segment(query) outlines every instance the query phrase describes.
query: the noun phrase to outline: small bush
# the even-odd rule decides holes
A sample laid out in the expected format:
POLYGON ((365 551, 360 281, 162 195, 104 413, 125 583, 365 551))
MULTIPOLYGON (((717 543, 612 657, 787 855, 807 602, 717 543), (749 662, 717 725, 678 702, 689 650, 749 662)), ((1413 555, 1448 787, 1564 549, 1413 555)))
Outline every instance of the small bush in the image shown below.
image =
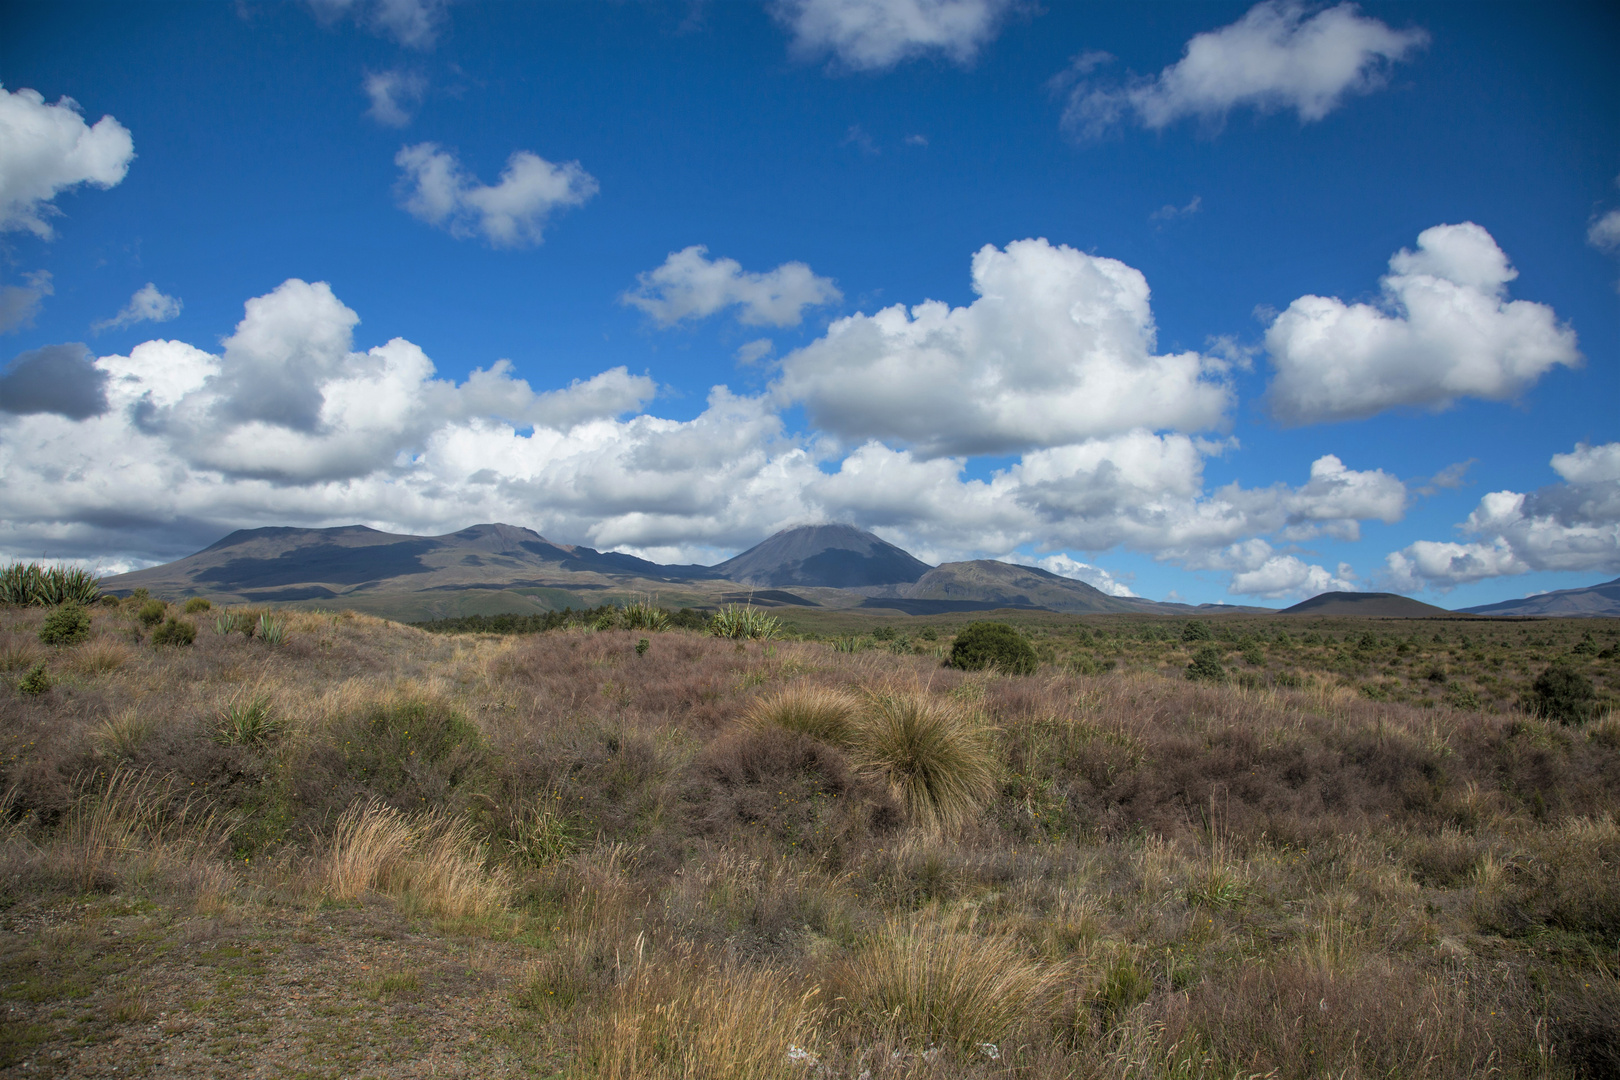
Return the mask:
POLYGON ((191 646, 195 640, 196 634, 195 626, 189 622, 170 617, 165 623, 153 631, 152 643, 157 646, 169 645, 180 646, 191 646))
POLYGON ((188 615, 210 610, 212 606, 211 602, 207 599, 202 597, 193 597, 188 599, 184 607, 184 613, 188 615))
POLYGON ((853 733, 856 756, 883 779, 912 820, 928 828, 953 833, 973 820, 995 794, 999 771, 988 727, 955 703, 918 692, 876 695, 853 733))
POLYGON ((1590 679, 1566 665, 1555 663, 1544 671, 1534 682, 1527 700, 1527 712, 1567 724, 1583 724, 1592 718, 1597 693, 1590 679))
POLYGON ((1222 655, 1220 650, 1212 645, 1205 645, 1198 650, 1185 670, 1186 678, 1193 681, 1224 682, 1226 678, 1226 672, 1221 662, 1222 655))
POLYGON ((1207 622, 1199 620, 1193 620, 1187 624, 1182 633, 1181 638, 1182 642, 1209 641, 1213 640, 1214 635, 1207 622))
POLYGON ((1023 675, 1032 674, 1038 665, 1038 658, 1032 645, 1010 625, 997 622, 975 622, 969 624, 957 637, 946 662, 947 666, 964 670, 982 670, 993 667, 1007 674, 1023 675))
POLYGON ((52 680, 49 675, 44 661, 39 661, 30 668, 19 683, 18 688, 22 693, 32 695, 43 694, 51 688, 52 680))
POLYGON ((163 621, 167 611, 167 606, 161 600, 147 600, 140 605, 136 616, 144 626, 150 628, 163 621))
POLYGON ((921 629, 917 635, 918 639, 923 641, 932 642, 936 641, 938 637, 937 631, 931 626, 926 626, 921 629))
POLYGON ((38 635, 39 639, 44 645, 62 646, 75 644, 88 637, 91 623, 89 615, 81 605, 71 601, 61 605, 47 617, 38 635))

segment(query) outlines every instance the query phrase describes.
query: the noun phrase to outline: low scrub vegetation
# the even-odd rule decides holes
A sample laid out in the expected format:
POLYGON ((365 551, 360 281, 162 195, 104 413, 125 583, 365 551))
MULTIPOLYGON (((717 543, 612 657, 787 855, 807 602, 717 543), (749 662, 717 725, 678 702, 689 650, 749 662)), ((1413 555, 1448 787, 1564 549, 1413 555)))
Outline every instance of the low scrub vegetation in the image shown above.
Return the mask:
POLYGON ((884 1078, 1615 1077, 1620 1060, 1620 719, 1613 710, 1613 623, 1323 624, 1248 619, 1031 621, 1012 630, 1036 664, 946 666, 967 622, 840 628, 819 642, 779 621, 777 637, 724 636, 613 606, 528 631, 433 633, 354 614, 214 607, 187 648, 156 644, 177 609, 147 596, 86 607, 83 638, 44 644, 48 608, 0 609, 0 994, 7 1019, 0 1069, 30 1075, 170 1075, 188 1061, 281 1075, 884 1078), (1186 677, 1208 649, 1225 680, 1186 677))

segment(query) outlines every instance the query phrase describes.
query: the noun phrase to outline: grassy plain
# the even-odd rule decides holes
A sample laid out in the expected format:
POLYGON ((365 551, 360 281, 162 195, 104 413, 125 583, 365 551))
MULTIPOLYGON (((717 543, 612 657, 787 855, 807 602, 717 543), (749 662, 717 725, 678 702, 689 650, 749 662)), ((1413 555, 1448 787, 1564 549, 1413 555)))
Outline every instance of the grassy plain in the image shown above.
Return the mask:
POLYGON ((95 608, 89 640, 56 650, 37 643, 44 611, 0 610, 0 1010, 0 1070, 7 1075, 758 1077, 1612 1077, 1620 1075, 1620 749, 1614 621, 1208 619, 1209 641, 1183 641, 1188 619, 1017 615, 1044 662, 1033 676, 942 669, 939 658, 967 617, 796 626, 827 640, 736 643, 687 631, 566 630, 531 636, 439 635, 355 614, 287 613, 283 643, 215 630, 219 609, 194 614, 195 644, 156 647, 128 604, 95 608), (1596 687, 1598 718, 1577 727, 1542 720, 1517 708, 1535 675, 1560 656, 1596 687), (1196 648, 1217 647, 1228 681, 1198 684, 1181 676, 1196 648), (17 689, 43 660, 48 690, 17 689))

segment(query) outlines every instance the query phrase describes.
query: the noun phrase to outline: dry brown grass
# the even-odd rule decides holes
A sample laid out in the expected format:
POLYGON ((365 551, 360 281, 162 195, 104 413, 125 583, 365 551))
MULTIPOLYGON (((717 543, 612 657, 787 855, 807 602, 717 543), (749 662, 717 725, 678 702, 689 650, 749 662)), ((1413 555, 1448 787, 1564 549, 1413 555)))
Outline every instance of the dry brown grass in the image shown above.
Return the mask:
POLYGON ((402 899, 436 914, 455 917, 488 915, 502 907, 507 889, 503 874, 487 872, 482 864, 483 853, 470 825, 435 812, 411 817, 376 801, 352 806, 339 820, 330 850, 325 854, 325 892, 336 900, 357 900, 374 891, 402 899))

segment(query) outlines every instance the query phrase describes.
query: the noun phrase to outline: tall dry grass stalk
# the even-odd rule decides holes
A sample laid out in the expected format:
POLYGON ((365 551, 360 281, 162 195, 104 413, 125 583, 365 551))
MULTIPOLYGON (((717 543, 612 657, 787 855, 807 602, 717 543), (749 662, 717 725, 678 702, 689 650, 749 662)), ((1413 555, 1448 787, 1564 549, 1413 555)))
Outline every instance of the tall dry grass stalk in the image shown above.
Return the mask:
POLYGON ((78 794, 46 850, 47 857, 79 887, 88 890, 111 882, 119 870, 151 868, 164 863, 179 866, 214 857, 229 832, 213 814, 199 814, 190 799, 175 801, 172 781, 120 765, 109 772, 98 772, 80 781, 78 794))
POLYGON ((853 733, 853 747, 860 761, 884 781, 913 821, 930 830, 953 833, 973 821, 995 793, 999 767, 990 729, 978 715, 952 700, 918 690, 874 692, 853 733))
POLYGON ((979 932, 961 915, 940 919, 935 912, 926 911, 916 916, 892 920, 863 948, 836 968, 831 980, 845 1018, 877 1035, 897 1040, 949 1044, 961 1050, 1002 1042, 1010 1036, 1036 1028, 1057 1018, 1064 968, 1030 958, 1021 943, 1011 936, 979 932))
POLYGON ((375 800, 351 806, 341 817, 325 861, 324 883, 327 894, 337 900, 356 900, 374 891, 422 905, 425 909, 448 917, 473 917, 493 914, 504 905, 507 884, 503 874, 483 868, 483 853, 470 824, 438 812, 409 817, 375 800))
POLYGON ((803 988, 802 980, 772 969, 698 961, 684 947, 662 962, 636 962, 615 989, 605 1010, 591 1021, 586 1034, 586 1056, 600 1080, 713 1080, 724 1077, 770 1078, 805 1076, 808 1057, 789 1054, 793 1049, 813 1054, 824 1015, 818 987, 803 988))

